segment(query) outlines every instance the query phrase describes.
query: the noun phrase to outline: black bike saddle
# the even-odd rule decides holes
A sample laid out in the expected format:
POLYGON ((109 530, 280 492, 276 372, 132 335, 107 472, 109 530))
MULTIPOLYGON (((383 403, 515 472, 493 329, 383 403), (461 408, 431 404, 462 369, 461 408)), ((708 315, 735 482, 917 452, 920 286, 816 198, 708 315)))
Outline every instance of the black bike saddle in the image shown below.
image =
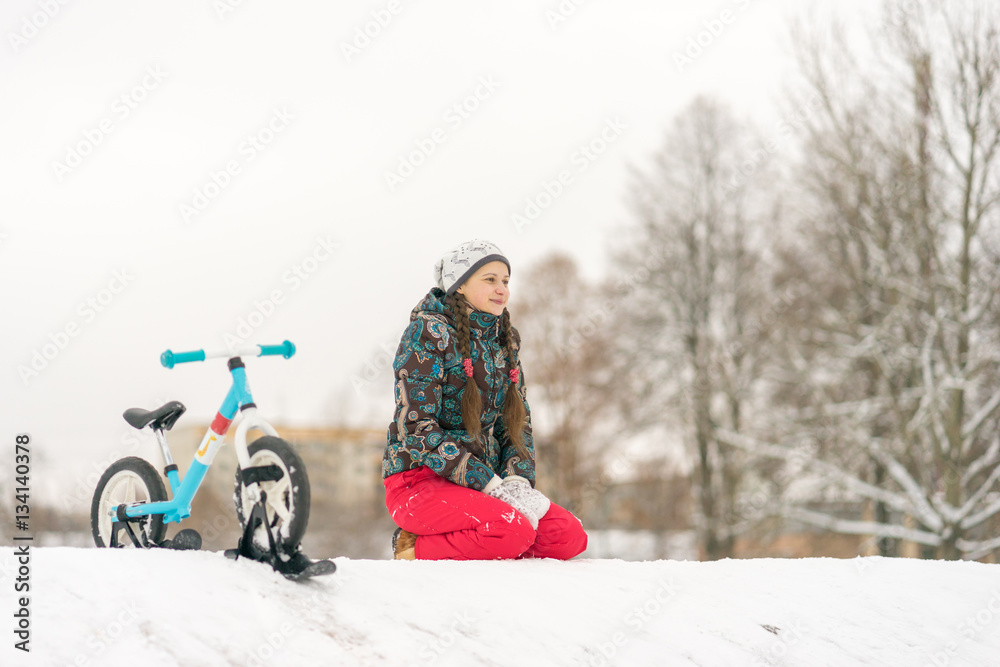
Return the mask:
POLYGON ((186 411, 186 407, 178 401, 171 401, 154 410, 146 410, 139 408, 130 408, 123 413, 124 420, 136 429, 141 429, 150 424, 154 430, 164 429, 169 431, 180 416, 186 411))

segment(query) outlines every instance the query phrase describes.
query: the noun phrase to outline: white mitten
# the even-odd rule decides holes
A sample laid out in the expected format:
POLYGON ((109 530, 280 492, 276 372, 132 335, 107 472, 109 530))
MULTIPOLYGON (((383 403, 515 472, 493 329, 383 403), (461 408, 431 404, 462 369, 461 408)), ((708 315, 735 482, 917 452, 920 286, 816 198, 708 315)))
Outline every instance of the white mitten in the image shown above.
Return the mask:
MULTIPOLYGON (((543 518, 550 508, 551 502, 544 494, 533 488, 528 480, 522 477, 514 475, 509 475, 503 481, 502 486, 522 505, 528 508, 532 514, 539 519, 543 518)), ((537 524, 532 526, 537 529, 537 524)))
POLYGON ((484 490, 487 494, 506 503, 526 517, 533 529, 537 529, 538 523, 538 517, 530 504, 524 502, 513 494, 509 485, 501 481, 499 477, 495 477, 487 486, 484 490))

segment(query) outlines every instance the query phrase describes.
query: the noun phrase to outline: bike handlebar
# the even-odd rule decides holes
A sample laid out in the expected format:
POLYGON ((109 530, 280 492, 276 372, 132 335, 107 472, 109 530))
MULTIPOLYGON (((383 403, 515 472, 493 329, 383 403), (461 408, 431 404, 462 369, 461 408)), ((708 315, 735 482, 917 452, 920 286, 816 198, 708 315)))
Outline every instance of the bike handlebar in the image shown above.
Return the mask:
POLYGON ((167 368, 173 368, 176 364, 197 361, 203 361, 209 358, 223 357, 230 358, 238 356, 275 356, 280 355, 287 359, 294 355, 296 350, 295 345, 286 339, 281 345, 251 345, 211 351, 199 350, 175 353, 169 350, 162 353, 160 359, 162 365, 167 368))

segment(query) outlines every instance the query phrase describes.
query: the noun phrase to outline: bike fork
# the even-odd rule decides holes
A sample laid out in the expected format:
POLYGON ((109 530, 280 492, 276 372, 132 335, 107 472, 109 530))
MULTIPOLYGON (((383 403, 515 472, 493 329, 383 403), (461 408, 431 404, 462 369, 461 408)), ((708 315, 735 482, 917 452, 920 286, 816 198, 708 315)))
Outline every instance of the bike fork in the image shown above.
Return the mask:
POLYGON ((126 504, 120 504, 114 512, 116 519, 112 521, 111 542, 109 546, 112 548, 119 548, 125 545, 118 544, 118 536, 119 530, 124 529, 129 537, 133 545, 138 548, 150 548, 151 544, 148 542, 145 531, 145 524, 148 519, 147 517, 141 517, 137 519, 126 516, 124 511, 126 504), (137 537, 131 526, 132 521, 137 523, 139 528, 139 537, 137 537))

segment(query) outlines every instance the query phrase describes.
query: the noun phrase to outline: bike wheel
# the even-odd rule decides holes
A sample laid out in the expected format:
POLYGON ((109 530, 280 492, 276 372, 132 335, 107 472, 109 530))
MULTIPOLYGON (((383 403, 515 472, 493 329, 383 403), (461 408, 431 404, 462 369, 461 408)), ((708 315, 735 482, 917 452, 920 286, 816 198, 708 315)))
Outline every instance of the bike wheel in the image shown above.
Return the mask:
MULTIPOLYGON (((259 482, 259 488, 266 493, 265 513, 278 547, 286 553, 293 553, 304 535, 308 521, 310 505, 310 487, 305 465, 299 455, 286 441, 274 436, 265 436, 248 445, 251 467, 275 465, 281 469, 282 475, 279 480, 259 482)), ((236 477, 234 498, 241 528, 245 530, 253 506, 238 469, 236 477)), ((267 533, 262 525, 255 532, 253 538, 254 546, 266 553, 270 548, 267 533)))
MULTIPOLYGON (((97 547, 106 547, 111 545, 113 517, 108 513, 119 505, 141 502, 156 502, 168 500, 163 480, 152 466, 143 459, 136 457, 126 457, 115 462, 104 472, 96 487, 91 509, 92 533, 97 547)), ((166 530, 162 515, 151 515, 143 526, 147 540, 151 543, 159 543, 164 537, 166 530)), ((118 543, 123 546, 134 546, 125 529, 118 530, 118 543)))

